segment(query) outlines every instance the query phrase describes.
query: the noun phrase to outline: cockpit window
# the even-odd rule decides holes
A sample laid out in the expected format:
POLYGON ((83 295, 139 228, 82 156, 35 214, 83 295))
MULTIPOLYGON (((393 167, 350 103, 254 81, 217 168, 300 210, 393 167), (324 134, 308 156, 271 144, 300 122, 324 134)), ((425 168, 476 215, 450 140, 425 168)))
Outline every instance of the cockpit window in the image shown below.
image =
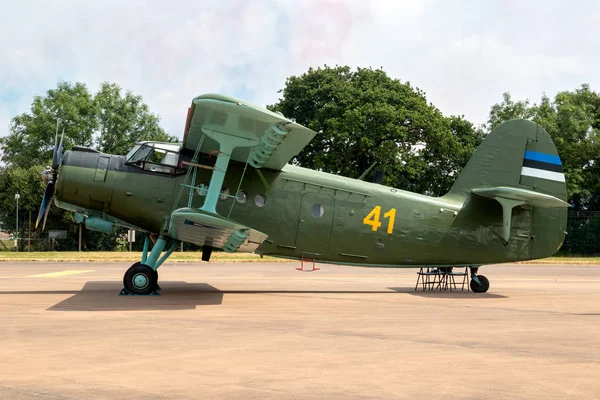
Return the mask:
POLYGON ((136 145, 128 154, 126 163, 139 167, 147 171, 165 173, 171 174, 184 171, 179 166, 181 144, 142 142, 136 145))
POLYGON ((127 154, 125 157, 126 157, 126 160, 129 160, 137 151, 140 147, 139 143, 138 145, 137 143, 127 154))
POLYGON ((139 147, 138 151, 127 161, 133 163, 139 161, 145 161, 152 152, 152 148, 150 147, 144 146, 140 148, 139 147))

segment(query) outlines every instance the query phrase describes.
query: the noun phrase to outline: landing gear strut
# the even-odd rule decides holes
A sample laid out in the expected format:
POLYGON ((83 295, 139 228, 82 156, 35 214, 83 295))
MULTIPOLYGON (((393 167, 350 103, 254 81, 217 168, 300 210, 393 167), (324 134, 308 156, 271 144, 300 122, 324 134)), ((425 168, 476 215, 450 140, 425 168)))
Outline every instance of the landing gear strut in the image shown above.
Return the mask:
POLYGON ((477 275, 478 267, 470 267, 471 272, 471 276, 470 287, 473 292, 478 293, 486 293, 489 288, 489 280, 485 276, 481 275, 477 275))
POLYGON ((150 245, 150 241, 148 237, 146 238, 142 255, 142 260, 132 265, 126 272, 123 279, 124 288, 120 294, 123 295, 159 295, 160 288, 158 284, 158 274, 157 270, 162 264, 179 245, 179 241, 174 241, 162 257, 160 256, 168 240, 160 235, 152 249, 149 255, 148 250, 150 245))

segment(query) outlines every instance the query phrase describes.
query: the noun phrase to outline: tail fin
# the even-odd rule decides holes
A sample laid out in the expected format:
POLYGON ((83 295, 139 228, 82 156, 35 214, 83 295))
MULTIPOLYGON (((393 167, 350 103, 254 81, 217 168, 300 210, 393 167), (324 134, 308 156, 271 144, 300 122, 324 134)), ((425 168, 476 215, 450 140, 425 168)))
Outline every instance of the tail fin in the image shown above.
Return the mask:
POLYGON ((475 188, 505 186, 527 189, 554 196, 564 201, 567 199, 566 185, 561 162, 553 142, 548 133, 540 126, 528 120, 510 120, 496 127, 485 139, 475 152, 459 176, 448 194, 456 194, 468 192, 475 188))
POLYGON ((526 120, 509 120, 492 130, 475 152, 446 196, 456 198, 462 198, 466 203, 481 198, 495 199, 502 207, 502 216, 497 217, 502 220, 502 236, 506 244, 518 236, 522 242, 528 237, 527 250, 527 258, 537 258, 549 256, 555 253, 562 244, 566 222, 567 193, 565 179, 559 155, 550 136, 541 126, 526 120))

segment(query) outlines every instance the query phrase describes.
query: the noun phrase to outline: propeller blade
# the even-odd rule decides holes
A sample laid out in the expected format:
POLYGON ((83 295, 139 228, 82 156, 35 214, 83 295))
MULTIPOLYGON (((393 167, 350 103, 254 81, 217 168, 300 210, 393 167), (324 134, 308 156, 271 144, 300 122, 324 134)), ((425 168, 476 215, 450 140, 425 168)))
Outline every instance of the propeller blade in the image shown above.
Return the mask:
POLYGON ((57 125, 55 135, 55 140, 53 150, 52 165, 53 170, 56 158, 57 152, 58 134, 59 125, 59 121, 57 118, 57 125))
POLYGON ((54 192, 55 187, 53 182, 49 182, 46 188, 38 214, 35 227, 37 228, 43 216, 44 218, 44 227, 47 216, 48 212, 50 203, 54 192))
POLYGON ((51 205, 49 202, 48 204, 45 211, 44 216, 43 222, 42 231, 44 231, 47 220, 47 219, 51 205))
POLYGON ((52 168, 55 172, 60 165, 62 157, 63 149, 64 127, 63 129, 58 147, 55 147, 53 159, 53 160, 52 168))

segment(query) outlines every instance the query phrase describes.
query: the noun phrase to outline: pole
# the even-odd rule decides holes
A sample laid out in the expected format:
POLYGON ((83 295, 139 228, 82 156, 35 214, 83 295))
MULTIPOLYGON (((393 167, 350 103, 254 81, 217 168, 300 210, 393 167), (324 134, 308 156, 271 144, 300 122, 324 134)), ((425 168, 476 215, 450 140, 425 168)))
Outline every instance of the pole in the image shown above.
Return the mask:
POLYGON ((82 225, 80 222, 79 227, 79 234, 78 251, 81 252, 82 250, 82 225))
POLYGON ((130 228, 128 231, 129 250, 130 253, 132 250, 132 231, 130 228))
POLYGON ((28 251, 31 252, 31 222, 32 224, 31 215, 31 211, 29 211, 29 218, 28 235, 28 251))
POLYGON ((19 195, 18 191, 15 195, 16 203, 16 231, 15 238, 16 252, 18 252, 18 246, 19 228, 19 220, 18 216, 19 210, 18 202, 20 197, 20 193, 19 195))

